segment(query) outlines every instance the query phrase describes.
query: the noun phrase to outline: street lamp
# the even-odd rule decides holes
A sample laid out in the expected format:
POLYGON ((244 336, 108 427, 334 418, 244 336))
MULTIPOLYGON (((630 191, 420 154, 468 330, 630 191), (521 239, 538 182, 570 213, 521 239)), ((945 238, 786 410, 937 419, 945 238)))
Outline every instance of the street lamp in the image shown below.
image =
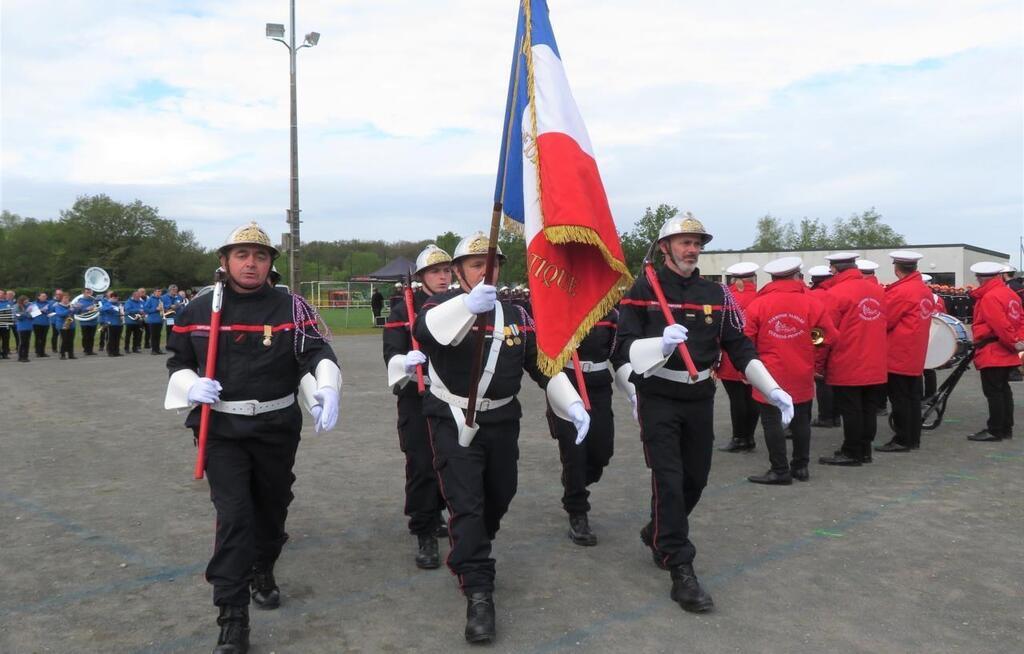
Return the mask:
POLYGON ((287 244, 289 253, 289 284, 294 292, 301 291, 301 268, 299 252, 300 240, 300 219, 298 177, 297 134, 296 54, 299 49, 316 46, 321 36, 317 31, 306 34, 302 45, 296 46, 295 11, 295 0, 290 0, 290 27, 289 40, 285 40, 285 28, 283 24, 266 23, 266 37, 284 44, 289 52, 290 90, 290 162, 291 166, 290 189, 290 208, 287 213, 287 221, 290 231, 290 238, 287 244))

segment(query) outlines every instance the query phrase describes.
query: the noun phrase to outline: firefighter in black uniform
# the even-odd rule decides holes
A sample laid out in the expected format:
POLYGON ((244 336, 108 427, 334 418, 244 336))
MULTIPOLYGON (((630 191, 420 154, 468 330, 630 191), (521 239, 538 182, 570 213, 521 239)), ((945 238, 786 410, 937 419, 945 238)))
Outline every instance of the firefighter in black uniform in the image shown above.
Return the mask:
POLYGON ((483 283, 489 237, 479 232, 460 241, 453 255, 453 267, 461 288, 428 298, 415 325, 415 334, 429 361, 431 383, 422 405, 428 417, 435 469, 448 507, 451 550, 447 562, 467 599, 466 641, 479 643, 490 642, 495 638, 494 582, 496 561, 490 557, 491 543, 516 491, 520 405, 516 397, 524 370, 546 391, 549 404, 558 416, 572 421, 577 430, 577 443, 585 438, 590 421, 583 404, 563 372, 549 379, 539 371, 536 360, 537 351, 532 321, 524 310, 506 302, 497 302, 495 285, 483 283), (486 343, 477 394, 475 426, 467 427, 465 420, 476 335, 474 328, 478 315, 484 315, 486 343))
POLYGON ((688 611, 703 612, 713 609, 713 601, 697 580, 692 563, 697 550, 689 538, 688 514, 694 509, 707 482, 714 440, 713 417, 715 385, 710 372, 722 349, 752 385, 781 410, 784 427, 794 415, 792 401, 769 374, 743 330, 742 315, 734 298, 725 287, 702 279, 696 265, 700 251, 712 237, 690 213, 668 220, 660 230, 657 246, 666 265, 656 274, 677 325, 667 325, 650 284, 644 277, 639 278, 622 303, 617 346, 634 368, 631 380, 637 387, 639 419, 646 463, 652 473, 651 521, 641 530, 641 539, 651 549, 656 565, 670 571, 673 583, 670 597, 688 611), (691 379, 677 350, 680 343, 685 343, 697 369, 697 379, 691 379))
POLYGON ((272 571, 286 539, 285 524, 294 478, 292 469, 303 423, 296 396, 313 415, 317 432, 332 429, 337 418, 341 376, 333 351, 318 327, 318 315, 303 299, 275 290, 267 283, 272 261, 278 254, 266 233, 255 222, 234 230, 220 252, 220 262, 228 277, 223 292, 220 337, 215 380, 204 376, 214 292, 198 297, 178 317, 168 344, 170 377, 165 402, 165 409, 192 408, 185 423, 197 435, 200 418, 199 404, 211 404, 205 468, 217 517, 214 553, 206 569, 206 578, 213 586, 213 602, 219 609, 220 634, 214 654, 243 653, 248 650, 250 596, 258 608, 273 609, 280 604, 280 593, 272 571))
MULTIPOLYGON (((632 369, 615 348, 615 339, 617 331, 618 310, 613 308, 609 313, 596 323, 580 343, 577 351, 583 378, 590 404, 591 427, 584 443, 576 445, 576 430, 572 422, 559 418, 549 407, 547 414, 550 433, 557 440, 562 467, 561 482, 563 487, 562 506, 569 516, 569 538, 577 545, 592 546, 597 544, 597 538, 590 527, 588 517, 590 509, 588 486, 599 481, 614 452, 614 416, 611 405, 613 379, 630 402, 635 417, 636 391, 629 379, 632 369)), ((569 359, 564 372, 575 389, 579 390, 574 361, 569 359)))
MULTIPOLYGON (((415 564, 421 569, 437 569, 440 565, 437 540, 443 503, 433 465, 433 454, 430 447, 428 427, 416 381, 416 366, 422 370, 425 384, 429 382, 427 360, 422 351, 413 349, 406 306, 404 301, 395 307, 384 326, 383 339, 383 353, 388 375, 388 382, 398 399, 398 433, 400 447, 406 458, 405 513, 409 518, 409 532, 418 538, 415 564)), ((428 297, 447 292, 451 279, 451 256, 442 249, 431 243, 417 256, 415 276, 423 284, 413 295, 414 311, 417 315, 428 297)))

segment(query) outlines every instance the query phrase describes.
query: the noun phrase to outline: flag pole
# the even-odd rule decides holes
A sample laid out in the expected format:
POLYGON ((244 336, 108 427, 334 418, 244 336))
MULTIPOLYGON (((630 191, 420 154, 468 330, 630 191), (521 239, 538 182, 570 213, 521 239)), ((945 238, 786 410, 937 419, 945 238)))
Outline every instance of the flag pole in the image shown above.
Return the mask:
MULTIPOLYGON (((645 276, 655 295, 667 325, 674 325, 676 321, 670 310, 651 258, 658 241, 654 241, 648 251, 643 262, 643 269, 645 276)), ((684 362, 691 380, 697 380, 698 373, 685 343, 679 343, 677 349, 684 362)))

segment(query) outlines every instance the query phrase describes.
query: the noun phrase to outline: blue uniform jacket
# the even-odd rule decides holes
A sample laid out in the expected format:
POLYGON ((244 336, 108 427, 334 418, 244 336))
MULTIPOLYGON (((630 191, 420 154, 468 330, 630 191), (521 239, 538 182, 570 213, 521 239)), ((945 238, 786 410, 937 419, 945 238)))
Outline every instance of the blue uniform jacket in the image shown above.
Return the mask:
MULTIPOLYGON (((54 307, 55 315, 55 329, 63 329, 64 323, 69 316, 73 316, 76 312, 73 307, 58 304, 54 307)), ((72 319, 69 325, 68 329, 72 331, 76 328, 76 320, 72 319)))
POLYGON ((141 300, 129 299, 124 302, 125 312, 125 323, 128 325, 142 324, 143 320, 137 320, 131 317, 134 314, 143 314, 144 302, 141 300))
MULTIPOLYGON (((93 306, 98 300, 94 297, 87 297, 83 296, 79 301, 79 305, 78 312, 84 312, 93 306)), ((87 320, 80 321, 81 325, 79 326, 88 327, 95 327, 98 323, 98 317, 87 320)))
POLYGON ((22 310, 15 306, 14 311, 17 332, 28 332, 32 331, 33 324, 33 320, 27 308, 29 304, 26 304, 26 308, 22 310))
POLYGON ((32 322, 33 326, 50 326, 50 319, 49 314, 51 310, 51 305, 50 301, 45 301, 41 302, 37 300, 31 304, 39 308, 41 312, 39 316, 33 318, 32 322))
POLYGON ((120 313, 121 304, 120 301, 101 300, 101 321, 105 324, 115 326, 120 326, 124 323, 120 313))
POLYGON ((163 324, 163 318, 161 314, 162 302, 162 298, 158 298, 154 296, 150 296, 145 302, 144 306, 144 310, 146 314, 145 320, 146 324, 163 324))

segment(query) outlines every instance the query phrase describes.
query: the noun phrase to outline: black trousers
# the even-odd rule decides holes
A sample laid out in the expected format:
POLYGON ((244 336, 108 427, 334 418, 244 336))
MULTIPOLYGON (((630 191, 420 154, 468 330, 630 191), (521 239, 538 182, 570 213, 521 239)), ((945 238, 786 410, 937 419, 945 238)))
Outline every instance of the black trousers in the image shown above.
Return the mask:
POLYGON ((18 331, 15 335, 19 360, 29 360, 29 355, 31 332, 27 330, 25 331, 18 331))
POLYGON ((591 506, 588 500, 590 493, 586 488, 599 481, 614 452, 614 417, 611 406, 612 390, 610 385, 587 388, 591 406, 591 426, 585 441, 576 446, 576 427, 570 422, 559 418, 548 408, 547 419, 551 436, 557 440, 562 468, 561 481, 563 488, 562 504, 565 511, 571 514, 589 512, 591 506))
POLYGON ((923 388, 923 381, 921 376, 911 376, 889 373, 887 387, 895 429, 894 441, 902 445, 915 448, 920 446, 921 438, 921 423, 923 388))
POLYGON ((36 356, 44 356, 46 349, 47 333, 49 329, 49 325, 33 325, 33 329, 35 340, 35 350, 36 356))
POLYGON ((441 522, 441 512, 444 502, 433 465, 433 453, 430 442, 428 424, 422 410, 422 400, 418 395, 399 395, 397 404, 399 445, 406 458, 405 473, 405 497, 404 514, 409 517, 408 527, 411 534, 417 535, 433 533, 441 522))
POLYGON ((124 348, 126 352, 136 352, 140 351, 142 335, 144 326, 141 324, 130 324, 125 326, 125 331, 124 348))
POLYGON ((74 356, 74 349, 75 331, 72 329, 62 329, 60 332, 60 353, 74 356))
POLYGON ((786 438, 782 424, 781 410, 773 405, 760 403, 760 417, 763 428, 766 448, 768 452, 771 469, 778 473, 788 473, 791 469, 806 468, 809 463, 809 457, 811 426, 812 400, 794 405, 794 416, 789 426, 792 433, 793 452, 791 462, 787 460, 786 438))
POLYGON ((877 432, 877 416, 882 398, 884 385, 868 385, 864 386, 832 386, 836 405, 842 419, 844 438, 841 448, 846 455, 855 458, 860 458, 871 454, 871 448, 877 432))
POLYGON ((0 327, 0 355, 6 358, 10 352, 10 344, 11 328, 4 326, 6 327, 0 327))
POLYGON ((923 396, 925 398, 933 396, 937 390, 937 372, 933 369, 927 369, 923 371, 923 383, 924 387, 923 396))
POLYGON ((453 418, 429 417, 430 438, 434 454, 434 464, 442 493, 448 506, 450 551, 447 561, 448 568, 458 577, 460 589, 467 595, 478 592, 493 592, 496 562, 491 556, 491 545, 500 527, 500 523, 517 491, 519 419, 494 424, 482 424, 469 447, 460 447, 457 438, 458 430, 453 418))
POLYGON ((52 352, 57 352, 58 350, 59 339, 61 330, 57 326, 51 325, 51 333, 50 344, 52 352))
POLYGON ((817 416, 820 421, 825 422, 833 421, 840 416, 835 407, 833 388, 827 384, 823 379, 815 379, 816 396, 818 404, 818 409, 817 416))
POLYGON ((1013 399, 1009 379, 1010 373, 1017 368, 1011 365, 1010 367, 996 367, 984 368, 979 370, 982 386, 982 391, 988 402, 989 416, 987 423, 987 429, 991 434, 1005 438, 1011 437, 1014 423, 1013 414, 1013 399))
POLYGON ((91 326, 81 326, 82 334, 82 345, 83 351, 87 354, 92 354, 94 345, 96 331, 97 327, 95 325, 91 326))
POLYGON ((713 414, 713 398, 694 401, 684 401, 653 395, 646 397, 641 394, 637 400, 646 465, 651 471, 652 496, 651 502, 653 550, 669 567, 692 562, 696 554, 696 548, 689 538, 688 517, 698 502, 707 483, 711 463, 714 437, 713 414))
POLYGON ((149 341, 152 353, 160 353, 161 338, 163 327, 163 323, 155 323, 151 324, 147 324, 147 329, 149 336, 149 341))
POLYGON ((732 424, 732 437, 737 440, 753 442, 759 415, 759 403, 753 399, 751 386, 740 381, 721 380, 729 398, 730 412, 732 424))
POLYGON ((151 334, 150 325, 147 323, 143 323, 143 336, 144 340, 143 347, 145 349, 151 349, 151 334))
POLYGON ((107 342, 108 330, 108 325, 104 324, 101 324, 98 329, 99 338, 98 349, 101 351, 105 351, 107 342))
POLYGON ((109 355, 116 355, 120 354, 121 337, 123 326, 119 325, 109 325, 108 328, 107 351, 109 355))
POLYGON ((297 434, 283 434, 280 443, 254 439, 234 439, 216 438, 212 433, 207 442, 206 473, 217 518, 214 553, 206 569, 206 579, 213 587, 214 605, 248 605, 250 600, 249 586, 254 567, 267 570, 274 565, 287 538, 284 528, 289 506, 294 496, 291 490, 295 478, 292 471, 299 439, 297 434))

